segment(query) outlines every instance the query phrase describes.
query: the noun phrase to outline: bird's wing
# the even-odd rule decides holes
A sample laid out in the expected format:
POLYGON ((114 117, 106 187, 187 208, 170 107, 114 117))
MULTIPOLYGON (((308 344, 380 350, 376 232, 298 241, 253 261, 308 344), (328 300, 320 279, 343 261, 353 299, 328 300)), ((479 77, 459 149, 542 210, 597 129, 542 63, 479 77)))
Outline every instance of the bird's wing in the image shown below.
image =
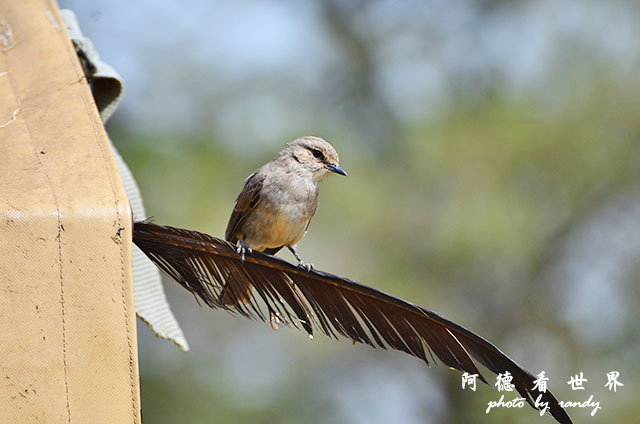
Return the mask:
POLYGON ((257 171, 246 178, 244 187, 237 198, 225 233, 225 239, 234 244, 239 240, 235 237, 245 221, 250 214, 260 202, 260 194, 264 180, 264 174, 257 171))
POLYGON ((480 380, 487 382, 478 369, 474 360, 497 374, 508 372, 513 376, 511 382, 522 396, 535 408, 536 398, 540 396, 541 403, 547 402, 551 415, 560 423, 571 424, 571 419, 550 391, 542 393, 533 390, 535 377, 512 360, 489 341, 432 311, 345 278, 316 270, 309 271, 303 270, 279 258, 258 252, 248 255, 243 262, 232 244, 199 232, 138 222, 134 224, 133 241, 157 266, 210 307, 218 308, 271 322, 272 326, 281 323, 303 328, 311 337, 315 328, 333 338, 340 336, 375 347, 396 349, 421 359, 428 364, 437 357, 448 366, 470 374, 477 374, 480 380), (254 288, 246 301, 240 296, 242 288, 250 284, 254 288), (220 294, 224 287, 230 294, 229 303, 220 302, 220 294))

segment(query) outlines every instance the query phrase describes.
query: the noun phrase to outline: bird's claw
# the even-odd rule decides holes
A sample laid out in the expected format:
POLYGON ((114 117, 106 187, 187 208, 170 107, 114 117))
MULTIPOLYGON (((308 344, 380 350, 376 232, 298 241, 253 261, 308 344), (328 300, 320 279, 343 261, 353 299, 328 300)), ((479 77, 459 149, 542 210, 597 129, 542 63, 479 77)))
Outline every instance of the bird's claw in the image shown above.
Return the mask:
POLYGON ((241 261, 244 262, 245 258, 245 253, 249 253, 250 254, 252 253, 252 249, 242 240, 237 247, 236 252, 241 255, 241 261))
POLYGON ((314 268, 313 264, 307 263, 305 263, 301 261, 299 261, 297 265, 297 267, 305 270, 308 272, 309 272, 314 268))

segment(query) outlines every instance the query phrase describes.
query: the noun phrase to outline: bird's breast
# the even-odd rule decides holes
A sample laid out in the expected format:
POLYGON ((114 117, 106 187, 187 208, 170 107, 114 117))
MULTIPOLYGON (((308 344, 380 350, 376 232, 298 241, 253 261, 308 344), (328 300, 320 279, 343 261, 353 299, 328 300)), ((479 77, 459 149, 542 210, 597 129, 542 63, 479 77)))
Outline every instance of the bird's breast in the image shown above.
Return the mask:
POLYGON ((275 182, 268 182, 263 187, 260 202, 253 214, 251 222, 247 222, 245 232, 249 246, 258 250, 275 247, 295 245, 304 235, 309 221, 316 211, 318 200, 318 188, 317 184, 308 179, 289 176, 289 178, 281 178, 275 182))
POLYGON ((276 224, 284 229, 291 226, 291 231, 296 231, 299 226, 306 228, 308 220, 312 217, 315 212, 317 207, 318 190, 316 184, 303 178, 290 178, 286 182, 276 189, 271 192, 265 203, 274 211, 276 224))

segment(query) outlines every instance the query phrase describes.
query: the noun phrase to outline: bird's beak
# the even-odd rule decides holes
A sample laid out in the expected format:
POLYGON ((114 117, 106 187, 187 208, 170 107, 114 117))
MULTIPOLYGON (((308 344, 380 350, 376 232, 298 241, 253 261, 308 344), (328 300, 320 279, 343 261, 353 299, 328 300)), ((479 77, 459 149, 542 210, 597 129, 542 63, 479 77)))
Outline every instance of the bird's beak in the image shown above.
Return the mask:
POLYGON ((335 164, 328 164, 327 163, 326 168, 332 172, 345 176, 348 176, 347 172, 342 169, 339 165, 335 164))

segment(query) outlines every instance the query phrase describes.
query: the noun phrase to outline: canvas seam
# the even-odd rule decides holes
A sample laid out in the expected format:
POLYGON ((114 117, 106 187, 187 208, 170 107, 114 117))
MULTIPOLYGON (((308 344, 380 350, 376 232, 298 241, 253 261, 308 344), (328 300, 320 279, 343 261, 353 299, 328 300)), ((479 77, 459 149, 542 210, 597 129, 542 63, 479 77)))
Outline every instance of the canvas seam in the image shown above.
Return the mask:
MULTIPOLYGON (((138 415, 134 364, 132 338, 131 334, 129 314, 126 301, 124 251, 122 241, 118 241, 120 248, 121 296, 127 339, 129 359, 130 388, 131 392, 132 410, 134 423, 138 423, 138 415)), ((83 104, 90 118, 94 132, 97 145, 102 154, 106 172, 109 177, 110 186, 113 195, 116 215, 116 225, 118 229, 122 228, 122 219, 120 209, 120 203, 117 197, 112 171, 108 164, 107 157, 103 143, 100 143, 100 134, 94 118, 92 112, 95 102, 90 106, 86 94, 86 89, 82 89, 83 104)), ((64 41, 66 45, 66 49, 72 68, 78 77, 79 82, 85 75, 79 75, 77 69, 77 55, 75 51, 70 49, 71 45, 64 31, 64 41)), ((57 8, 53 8, 57 13, 57 8)))

